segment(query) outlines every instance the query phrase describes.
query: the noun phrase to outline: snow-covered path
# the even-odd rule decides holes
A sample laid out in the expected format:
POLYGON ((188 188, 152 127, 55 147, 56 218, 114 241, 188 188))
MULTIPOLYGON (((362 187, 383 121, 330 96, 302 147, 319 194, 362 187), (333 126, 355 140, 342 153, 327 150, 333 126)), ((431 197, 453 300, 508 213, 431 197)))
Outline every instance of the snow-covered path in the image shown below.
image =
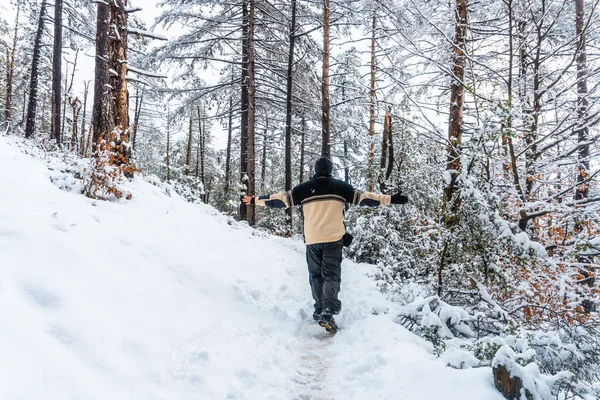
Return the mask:
POLYGON ((453 370, 432 355, 430 346, 393 321, 398 306, 386 300, 366 273, 373 267, 343 261, 341 331, 332 337, 311 320, 311 301, 302 242, 264 235, 234 222, 207 206, 186 203, 176 195, 168 196, 164 188, 138 180, 130 185, 134 200, 120 204, 92 201, 79 194, 61 191, 49 181, 46 164, 20 152, 14 139, 0 136, 0 399, 295 399, 502 399, 493 387, 490 369, 453 370))

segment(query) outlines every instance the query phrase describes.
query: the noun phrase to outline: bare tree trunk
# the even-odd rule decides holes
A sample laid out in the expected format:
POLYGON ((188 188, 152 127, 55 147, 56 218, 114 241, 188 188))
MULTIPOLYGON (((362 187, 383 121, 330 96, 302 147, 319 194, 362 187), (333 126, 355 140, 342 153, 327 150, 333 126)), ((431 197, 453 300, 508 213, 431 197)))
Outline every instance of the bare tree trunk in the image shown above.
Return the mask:
POLYGON ((388 111, 389 115, 388 128, 387 135, 388 133, 388 162, 387 169, 385 175, 385 180, 388 181, 392 174, 395 160, 394 155, 393 129, 391 111, 392 110, 388 111))
MULTIPOLYGON (((588 102, 587 97, 588 93, 587 82, 586 37, 586 33, 584 30, 584 0, 575 0, 576 6, 576 33, 578 37, 577 60, 577 90, 578 94, 577 107, 578 125, 576 129, 579 148, 578 153, 577 180, 577 185, 575 195, 575 200, 586 200, 589 196, 589 186, 586 180, 588 179, 590 166, 589 165, 590 152, 588 120, 588 102)), ((582 269, 581 272, 584 278, 581 283, 593 288, 595 284, 595 271, 591 268, 582 269)), ((582 301, 582 308, 586 313, 590 313, 595 307, 593 302, 587 298, 582 301)), ((579 219, 575 225, 575 231, 578 235, 585 229, 582 223, 579 219)), ((580 264, 590 264, 591 261, 589 257, 581 255, 577 257, 580 264)))
MULTIPOLYGON (((286 115, 285 148, 285 190, 289 192, 292 188, 292 175, 291 144, 292 102, 293 78, 293 67, 296 27, 296 0, 292 0, 292 6, 291 25, 289 35, 289 47, 288 62, 287 77, 286 100, 286 115)), ((290 206, 286 211, 289 219, 288 230, 291 234, 292 230, 292 209, 290 206)))
POLYGON ((322 147, 321 156, 331 158, 330 128, 330 101, 329 96, 330 44, 330 0, 323 0, 323 51, 322 74, 322 147))
POLYGON ((72 97, 72 93, 71 93, 75 75, 78 57, 79 49, 77 49, 75 55, 74 59, 73 66, 70 83, 69 84, 68 77, 69 73, 68 66, 69 62, 65 59, 67 62, 67 67, 65 83, 65 90, 63 96, 63 108, 62 112, 61 135, 61 141, 64 141, 64 137, 66 117, 66 110, 67 104, 71 105, 72 97))
MULTIPOLYGON (((240 180, 241 184, 247 187, 248 173, 248 30, 249 26, 248 13, 248 0, 242 0, 242 57, 241 80, 242 84, 241 89, 241 116, 240 139, 240 180)), ((246 220, 249 207, 240 201, 240 220, 246 220)))
MULTIPOLYGON (((344 137, 343 141, 344 163, 344 179, 345 183, 349 183, 349 179, 348 152, 348 142, 346 137, 344 137)), ((342 99, 345 103, 346 99, 346 93, 345 91, 347 83, 345 79, 344 78, 342 85, 342 99)))
POLYGON ((304 180, 304 168, 305 150, 305 146, 306 124, 306 120, 304 115, 302 115, 301 139, 300 156, 300 172, 299 181, 301 184, 304 180))
POLYGON ((200 170, 200 177, 203 187, 206 188, 204 164, 205 158, 205 134, 206 136, 204 121, 205 116, 203 109, 202 111, 199 105, 197 108, 199 129, 199 148, 200 170))
POLYGON ((388 109, 385 116, 384 123, 384 129, 382 143, 382 151, 380 163, 380 189, 382 193, 387 193, 387 182, 391 175, 393 168, 393 153, 392 132, 391 111, 388 109))
POLYGON ((50 138, 56 141, 59 146, 62 146, 61 139, 60 125, 61 123, 61 109, 62 93, 61 95, 62 88, 61 86, 62 82, 61 78, 62 74, 62 10, 63 0, 55 0, 54 27, 53 63, 52 96, 52 105, 51 128, 50 138))
POLYGON ((137 132, 139 127, 139 123, 142 107, 144 95, 144 89, 143 87, 140 95, 136 89, 136 100, 134 112, 134 121, 131 135, 132 137, 131 152, 135 151, 136 145, 137 132))
POLYGON ((457 215, 460 208, 460 198, 457 193, 458 189, 458 184, 457 179, 461 167, 460 160, 460 154, 462 142, 464 95, 464 80, 466 60, 466 47, 468 16, 468 0, 456 0, 455 20, 455 35, 453 41, 453 48, 451 86, 450 113, 448 134, 447 163, 446 169, 449 173, 450 179, 444 190, 444 197, 443 201, 444 213, 444 223, 449 227, 457 223, 457 215))
POLYGON ((70 102, 72 109, 72 130, 70 147, 70 151, 74 152, 77 150, 76 147, 78 143, 77 137, 78 135, 77 129, 78 121, 78 116, 80 112, 81 108, 81 103, 77 97, 70 102))
POLYGON ((529 125, 525 131, 524 136, 527 147, 525 154, 526 168, 525 197, 527 201, 532 201, 533 187, 535 179, 536 169, 534 164, 537 157, 537 135, 539 123, 539 112, 541 108, 540 80, 541 58, 542 44, 545 34, 543 30, 543 22, 546 12, 546 2, 542 0, 542 20, 536 24, 536 37, 537 37, 535 54, 532 65, 533 80, 532 105, 528 105, 524 112, 527 116, 526 121, 529 121, 529 125))
MULTIPOLYGON (((192 150, 193 130, 193 109, 191 109, 190 112, 189 127, 188 134, 188 138, 186 152, 186 159, 185 163, 184 174, 185 176, 189 175, 190 170, 191 154, 192 150)), ((136 103, 137 105, 137 101, 136 99, 136 103)))
POLYGON ((260 180, 261 186, 261 191, 263 194, 265 190, 266 172, 266 163, 267 145, 268 123, 268 119, 267 117, 266 124, 266 125, 263 136, 263 146, 262 150, 261 169, 261 182, 260 180))
POLYGON ((198 178, 199 177, 200 167, 200 159, 202 140, 202 126, 200 120, 199 123, 199 132, 196 151, 196 158, 195 173, 195 177, 198 178))
POLYGON ((343 143, 344 149, 344 161, 345 159, 344 166, 344 177, 345 183, 349 183, 349 176, 348 157, 348 146, 347 141, 345 138, 343 143))
MULTIPOLYGON (((248 191, 248 195, 253 195, 255 192, 255 104, 255 77, 254 42, 255 20, 255 0, 249 0, 248 35, 248 191)), ((255 214, 255 205, 248 206, 247 220, 250 225, 254 226, 256 221, 255 214)))
POLYGON ((229 103, 229 111, 228 132, 227 147, 226 151, 225 180, 225 193, 227 200, 229 197, 230 186, 231 174, 231 156, 232 134, 233 110, 233 100, 230 96, 229 103))
POLYGON ((169 110, 167 105, 167 118, 166 129, 167 137, 166 158, 166 179, 169 184, 170 182, 171 175, 170 166, 170 115, 169 110))
POLYGON ((17 48, 18 32, 19 22, 18 20, 20 12, 20 3, 17 3, 17 11, 15 19, 15 24, 12 49, 10 53, 7 47, 7 83, 6 92, 5 115, 4 114, 7 131, 10 131, 12 127, 12 101, 13 97, 14 75, 16 54, 17 48))
POLYGON ((85 158, 85 149, 84 145, 86 134, 86 114, 87 102, 89 90, 90 81, 85 81, 84 84, 84 91, 83 112, 81 126, 81 136, 80 155, 85 158))
POLYGON ((96 152, 96 146, 103 136, 107 134, 109 129, 107 112, 108 104, 106 91, 108 82, 108 51, 109 29, 109 11, 108 4, 103 2, 97 2, 97 25, 96 42, 95 65, 94 93, 91 129, 93 133, 92 148, 92 152, 96 152))
POLYGON ((83 151, 83 156, 84 158, 88 156, 89 152, 90 144, 92 140, 93 134, 93 128, 94 127, 90 126, 90 130, 87 135, 86 140, 85 147, 83 151))
POLYGON ((589 175, 589 158, 590 154, 588 119, 588 102, 587 97, 588 93, 587 82, 586 41, 586 34, 584 31, 584 0, 576 0, 576 32, 579 39, 578 43, 577 66, 577 90, 578 94, 577 105, 578 126, 576 130, 578 137, 579 151, 578 151, 577 186, 575 196, 575 200, 582 200, 589 198, 589 187, 586 181, 589 175))
POLYGON ((376 23, 377 19, 376 8, 374 8, 372 14, 372 35, 371 42, 370 87, 369 114, 369 156, 368 160, 369 186, 369 191, 373 191, 375 179, 375 168, 374 164, 375 152, 374 153, 375 145, 374 135, 375 131, 375 113, 376 91, 376 56, 375 52, 376 46, 376 23))
MULTIPOLYGON (((512 137, 512 117, 510 114, 505 125, 502 134, 502 143, 504 151, 505 159, 503 166, 504 176, 508 177, 510 169, 512 170, 513 180, 513 184, 522 202, 526 201, 524 193, 521 186, 517 162, 512 137)), ((513 32, 514 20, 514 15, 513 0, 508 0, 509 34, 509 59, 507 89, 508 94, 507 107, 509 112, 512 112, 513 82, 514 46, 514 36, 513 32)), ((518 25, 519 33, 520 60, 519 71, 519 95, 524 102, 525 88, 524 81, 526 72, 525 49, 525 39, 524 34, 525 24, 521 20, 518 25)))
POLYGON ((37 112, 38 94, 38 81, 40 57, 41 41, 44 30, 44 22, 46 7, 46 0, 43 0, 40 9, 40 13, 38 21, 38 26, 34 43, 29 90, 29 97, 27 109, 25 136, 27 138, 32 137, 35 133, 35 125, 37 112))
POLYGON ((128 37, 127 26, 127 22, 128 16, 125 10, 128 4, 128 0, 113 0, 109 5, 110 24, 109 25, 110 30, 108 48, 109 71, 115 71, 109 74, 109 84, 111 95, 109 99, 109 127, 111 132, 116 130, 116 134, 114 140, 121 164, 129 164, 129 153, 128 149, 130 136, 128 104, 129 100, 127 84, 127 41, 128 37))

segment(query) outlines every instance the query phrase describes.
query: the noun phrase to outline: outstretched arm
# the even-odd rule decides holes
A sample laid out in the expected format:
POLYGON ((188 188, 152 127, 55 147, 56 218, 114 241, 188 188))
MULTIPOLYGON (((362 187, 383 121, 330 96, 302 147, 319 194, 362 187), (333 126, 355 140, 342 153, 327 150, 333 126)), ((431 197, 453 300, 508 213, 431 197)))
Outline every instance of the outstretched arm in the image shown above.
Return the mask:
POLYGON ((244 196, 243 201, 246 204, 251 204, 260 206, 264 206, 272 208, 278 208, 282 209, 290 207, 292 202, 290 192, 281 192, 275 194, 256 197, 254 196, 244 196))
POLYGON ((358 191, 354 191, 352 198, 351 204, 355 205, 371 207, 375 207, 383 205, 398 204, 404 204, 408 202, 407 196, 402 195, 399 193, 392 195, 388 195, 378 194, 366 191, 362 192, 358 191))

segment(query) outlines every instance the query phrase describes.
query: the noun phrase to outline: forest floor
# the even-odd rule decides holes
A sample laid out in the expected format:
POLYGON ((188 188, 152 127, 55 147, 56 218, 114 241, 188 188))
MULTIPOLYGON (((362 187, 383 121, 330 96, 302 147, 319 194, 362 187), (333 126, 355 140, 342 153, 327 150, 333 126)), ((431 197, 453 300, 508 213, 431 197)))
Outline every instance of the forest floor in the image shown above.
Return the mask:
POLYGON ((7 399, 410 399, 414 400, 503 399, 494 387, 490 368, 458 370, 449 368, 433 355, 433 347, 394 321, 399 305, 388 301, 368 274, 375 266, 343 261, 341 330, 333 337, 311 320, 312 309, 303 242, 264 234, 238 223, 209 206, 187 203, 163 184, 151 184, 145 177, 126 184, 134 199, 116 203, 89 200, 77 191, 60 190, 49 178, 64 182, 73 178, 62 172, 60 159, 41 159, 23 153, 26 147, 21 140, 0 136, 0 398, 7 399))

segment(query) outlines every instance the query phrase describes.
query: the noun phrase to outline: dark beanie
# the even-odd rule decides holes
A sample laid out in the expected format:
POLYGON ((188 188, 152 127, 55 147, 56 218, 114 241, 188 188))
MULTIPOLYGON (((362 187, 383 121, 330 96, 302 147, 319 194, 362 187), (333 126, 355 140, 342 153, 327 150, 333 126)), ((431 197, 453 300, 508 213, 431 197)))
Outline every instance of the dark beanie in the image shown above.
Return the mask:
POLYGON ((316 175, 321 176, 331 176, 332 174, 333 167, 332 163, 329 159, 325 157, 321 157, 316 161, 315 166, 315 171, 316 175))

